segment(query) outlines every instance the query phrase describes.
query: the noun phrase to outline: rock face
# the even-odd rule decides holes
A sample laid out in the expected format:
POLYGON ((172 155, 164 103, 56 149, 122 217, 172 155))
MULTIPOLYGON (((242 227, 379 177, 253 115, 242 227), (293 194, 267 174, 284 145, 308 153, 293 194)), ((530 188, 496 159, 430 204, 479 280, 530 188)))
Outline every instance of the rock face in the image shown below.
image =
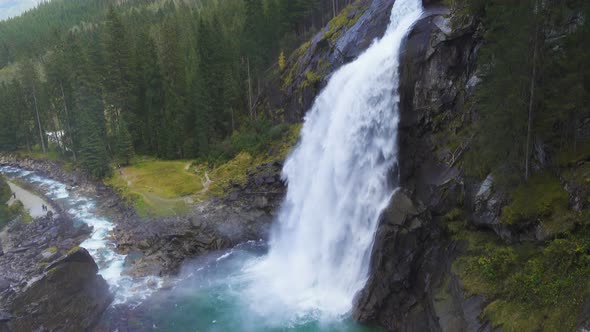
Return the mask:
POLYGON ((446 235, 441 225, 441 217, 462 200, 469 188, 464 182, 459 170, 453 166, 461 151, 444 151, 437 133, 453 119, 469 116, 469 110, 464 109, 464 99, 472 90, 469 83, 475 76, 475 61, 479 44, 477 25, 470 23, 452 30, 442 8, 427 6, 427 14, 415 26, 407 38, 400 66, 401 84, 401 115, 399 131, 400 150, 399 169, 400 187, 383 216, 376 235, 369 279, 364 289, 357 297, 353 316, 362 322, 383 327, 390 331, 473 331, 487 328, 487 323, 478 321, 483 298, 464 298, 458 279, 449 271, 456 248, 446 235), (436 296, 445 293, 444 297, 436 296))
MULTIPOLYGON (((400 93, 401 113, 399 129, 400 165, 393 178, 399 178, 399 188, 383 215, 375 237, 368 282, 356 298, 352 316, 360 322, 379 326, 391 331, 459 331, 490 330, 490 324, 478 319, 485 299, 478 297, 466 298, 461 290, 460 281, 451 271, 451 263, 458 248, 448 237, 441 223, 442 216, 459 203, 475 206, 475 195, 482 186, 484 190, 479 196, 479 214, 485 214, 491 222, 485 226, 491 228, 498 216, 501 197, 485 184, 467 184, 455 163, 468 146, 471 138, 466 137, 461 145, 453 151, 446 147, 444 132, 471 120, 476 116, 465 103, 478 82, 476 60, 481 41, 481 31, 477 22, 471 21, 452 27, 446 15, 449 10, 439 5, 440 1, 424 0, 425 14, 415 25, 405 42, 405 49, 400 60, 400 93)), ((355 58, 369 46, 371 41, 384 33, 394 0, 362 1, 349 16, 357 19, 336 38, 325 38, 330 25, 313 38, 307 49, 289 64, 295 68, 292 83, 279 92, 271 90, 269 102, 272 109, 273 102, 286 106, 287 120, 298 121, 310 106, 314 97, 334 70, 355 58), (322 73, 324 79, 315 85, 303 84, 305 72, 322 73), (333 64, 322 72, 321 64, 326 62, 333 64)))
MULTIPOLYGON (((478 81, 476 61, 481 42, 481 28, 478 22, 468 21, 459 26, 450 26, 447 9, 436 0, 423 0, 425 13, 408 35, 400 61, 400 82, 399 167, 391 177, 398 178, 400 186, 382 217, 376 235, 366 287, 356 296, 353 317, 363 323, 382 327, 389 331, 490 331, 490 323, 478 320, 485 299, 478 297, 465 298, 458 277, 451 273, 451 263, 459 248, 450 239, 441 223, 441 218, 459 203, 466 204, 473 212, 479 188, 483 186, 483 192, 478 195, 478 209, 471 217, 476 220, 485 215, 489 222, 481 227, 493 229, 497 223, 502 196, 489 184, 467 183, 455 163, 468 147, 472 138, 465 137, 459 147, 449 149, 447 130, 457 130, 465 123, 473 122, 477 115, 464 101, 473 94, 478 81)), ((300 121, 316 95, 338 67, 349 62, 364 51, 374 39, 382 36, 387 26, 391 9, 395 0, 362 1, 348 13, 349 24, 342 27, 327 26, 313 38, 303 51, 299 50, 289 60, 285 82, 272 82, 272 87, 267 87, 267 97, 262 103, 267 110, 284 108, 287 121, 300 121), (319 74, 323 78, 311 84, 305 79, 309 72, 319 74), (333 30, 339 32, 334 38, 333 30)))
POLYGON ((347 23, 341 26, 333 26, 331 22, 310 40, 306 47, 297 52, 289 59, 287 72, 268 82, 265 88, 265 97, 258 100, 258 107, 265 110, 271 118, 278 118, 272 110, 280 109, 284 110, 284 119, 289 122, 300 122, 307 111, 312 105, 316 95, 325 85, 330 75, 342 65, 350 62, 370 46, 374 39, 382 37, 388 24, 392 7, 395 0, 362 0, 345 14, 347 23), (317 75, 320 79, 309 80, 310 73, 317 75))
POLYGON ((47 266, 39 277, 28 284, 19 294, 15 294, 10 307, 10 314, 12 318, 5 322, 5 328, 9 331, 78 331, 87 330, 94 325, 113 299, 106 282, 98 273, 98 267, 88 252, 82 248, 78 248, 58 259, 47 266))
POLYGON ((372 271, 365 287, 357 296, 354 318, 362 322, 376 323, 391 330, 432 331, 438 325, 432 304, 427 300, 430 284, 441 262, 446 259, 444 244, 440 244, 440 230, 428 226, 432 221, 429 213, 424 206, 416 206, 405 190, 398 190, 394 195, 388 208, 383 212, 375 240, 375 249, 372 256, 372 271))
POLYGON ((0 331, 76 331, 85 330, 95 324, 112 300, 107 284, 98 273, 97 265, 85 249, 75 247, 90 234, 90 229, 84 226, 74 227, 72 221, 62 216, 40 218, 28 224, 12 223, 3 236, 2 245, 4 252, 0 257, 0 331))

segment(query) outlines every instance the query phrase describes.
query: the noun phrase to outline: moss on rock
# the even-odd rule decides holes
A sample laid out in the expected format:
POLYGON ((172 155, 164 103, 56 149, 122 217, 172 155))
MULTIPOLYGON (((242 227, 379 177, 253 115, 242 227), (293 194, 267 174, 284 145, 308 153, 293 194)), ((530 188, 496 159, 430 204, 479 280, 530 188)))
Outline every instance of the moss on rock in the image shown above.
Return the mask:
POLYGON ((557 177, 548 173, 543 173, 534 176, 526 183, 518 187, 512 192, 510 204, 503 208, 501 220, 502 224, 512 225, 524 222, 547 222, 568 210, 568 194, 562 187, 557 177))

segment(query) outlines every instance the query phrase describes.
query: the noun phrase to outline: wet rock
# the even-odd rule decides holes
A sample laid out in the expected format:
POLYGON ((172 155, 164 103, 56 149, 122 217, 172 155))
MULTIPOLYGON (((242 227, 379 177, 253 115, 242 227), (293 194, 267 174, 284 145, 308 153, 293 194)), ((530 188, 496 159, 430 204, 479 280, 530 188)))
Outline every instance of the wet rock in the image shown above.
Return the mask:
MULTIPOLYGON (((10 314, 6 312, 0 311, 0 324, 4 322, 6 322, 13 318, 10 314)), ((1 324, 0 327, 2 326, 1 324)))
POLYGON ((2 292, 10 287, 10 283, 7 279, 0 277, 0 293, 2 293, 2 292))
POLYGON ((431 217, 422 204, 411 199, 408 192, 404 190, 397 190, 382 216, 377 231, 371 260, 370 275, 365 288, 356 296, 353 317, 361 322, 378 325, 390 330, 402 329, 413 331, 430 331, 435 329, 437 325, 436 316, 428 314, 430 310, 428 303, 429 284, 436 273, 437 265, 443 261, 441 256, 444 251, 437 242, 440 237, 440 230, 431 224, 431 217))
MULTIPOLYGON (((197 256, 210 251, 229 248, 246 241, 265 238, 272 218, 270 214, 257 208, 250 202, 247 208, 238 206, 244 202, 237 200, 231 208, 220 202, 209 202, 197 203, 195 210, 185 216, 164 218, 151 222, 129 220, 118 225, 114 231, 118 250, 124 252, 142 252, 141 259, 134 261, 129 274, 138 276, 159 275, 165 275, 177 273, 182 263, 185 259, 197 256)), ((268 206, 272 203, 267 200, 264 206, 268 206)), ((257 195, 247 195, 249 199, 257 195)))
POLYGON ((40 256, 41 256, 40 259, 42 261, 51 261, 55 259, 58 255, 57 250, 54 250, 48 249, 44 251, 43 251, 40 256))

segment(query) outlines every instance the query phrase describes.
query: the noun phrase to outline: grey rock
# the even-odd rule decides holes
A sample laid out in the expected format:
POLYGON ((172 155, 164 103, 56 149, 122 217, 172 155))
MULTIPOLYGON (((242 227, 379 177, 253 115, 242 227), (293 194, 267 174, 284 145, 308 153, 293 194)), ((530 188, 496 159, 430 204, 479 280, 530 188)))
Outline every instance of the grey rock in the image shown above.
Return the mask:
MULTIPOLYGON (((462 89, 475 74, 477 51, 480 43, 475 22, 453 29, 443 14, 447 11, 428 0, 427 14, 416 23, 406 40, 400 61, 400 90, 399 167, 392 173, 402 187, 394 196, 382 215, 375 239, 368 281, 356 298, 352 317, 363 323, 380 326, 388 331, 468 331, 485 330, 487 322, 480 321, 483 299, 478 297, 464 298, 459 279, 451 274, 451 263, 458 250, 441 227, 440 219, 469 192, 460 172, 455 167, 451 153, 437 153, 446 142, 435 137, 436 133, 445 129, 445 123, 438 123, 438 119, 470 112, 463 108, 462 89)), ((483 198, 490 193, 484 189, 483 198)))
POLYGON ((9 288, 10 286, 10 281, 5 278, 0 277, 0 293, 9 288))
MULTIPOLYGON (((13 318, 13 316, 6 312, 2 311, 0 311, 0 323, 9 321, 9 320, 13 318)), ((3 326, 1 325, 0 325, 1 328, 3 326)))
POLYGON ((47 266, 44 273, 29 284, 23 291, 16 295, 10 304, 12 319, 6 323, 9 329, 18 331, 35 330, 41 327, 48 330, 75 331, 87 330, 95 324, 100 316, 112 301, 108 285, 104 279, 98 274, 98 267, 88 252, 84 248, 80 248, 47 266))

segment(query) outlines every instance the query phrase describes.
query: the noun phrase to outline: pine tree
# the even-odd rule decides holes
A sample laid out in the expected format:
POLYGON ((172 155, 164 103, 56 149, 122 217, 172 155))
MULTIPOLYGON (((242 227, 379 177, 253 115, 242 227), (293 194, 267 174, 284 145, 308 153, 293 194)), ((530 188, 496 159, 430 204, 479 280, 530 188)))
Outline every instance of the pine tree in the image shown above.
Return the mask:
POLYGON ((74 74, 74 78, 77 83, 74 94, 74 98, 79 127, 78 132, 80 144, 79 155, 79 159, 81 164, 89 173, 98 178, 104 177, 110 173, 109 160, 106 141, 106 133, 104 113, 104 106, 102 102, 100 86, 97 75, 93 71, 86 54, 79 52, 77 59, 78 62, 74 74))
POLYGON ((117 157, 121 160, 124 165, 129 165, 130 161, 134 154, 133 144, 131 135, 124 120, 120 120, 118 125, 119 125, 116 137, 116 145, 117 157))
POLYGON ((107 113, 109 126, 109 132, 115 134, 118 130, 120 121, 126 121, 133 124, 132 107, 134 104, 133 95, 133 68, 129 41, 127 37, 127 33, 120 16, 115 11, 114 7, 110 6, 107 15, 104 49, 105 68, 103 80, 105 89, 105 97, 109 112, 107 113))
POLYGON ((43 153, 47 153, 45 131, 42 122, 42 111, 40 103, 41 94, 39 74, 38 74, 36 65, 30 60, 24 60, 20 67, 21 81, 25 90, 25 98, 33 115, 40 146, 43 153))
POLYGON ((177 158, 182 156, 181 146, 182 136, 178 129, 183 127, 183 121, 186 117, 186 74, 183 68, 185 68, 181 54, 179 42, 179 29, 175 18, 168 18, 164 23, 161 30, 161 67, 163 76, 164 88, 164 115, 161 120, 165 126, 160 139, 160 145, 161 157, 168 158, 177 158))
POLYGON ((514 4, 506 4, 500 1, 493 2, 486 7, 486 21, 487 31, 485 36, 486 44, 482 49, 481 68, 484 68, 482 82, 477 93, 477 104, 481 114, 476 146, 473 150, 478 154, 478 162, 488 169, 502 169, 507 178, 518 177, 521 173, 523 178, 528 177, 528 165, 531 133, 533 129, 532 116, 538 102, 538 96, 534 95, 536 81, 540 75, 534 73, 540 68, 534 49, 541 49, 539 33, 540 25, 537 5, 537 0, 527 0, 514 4))

